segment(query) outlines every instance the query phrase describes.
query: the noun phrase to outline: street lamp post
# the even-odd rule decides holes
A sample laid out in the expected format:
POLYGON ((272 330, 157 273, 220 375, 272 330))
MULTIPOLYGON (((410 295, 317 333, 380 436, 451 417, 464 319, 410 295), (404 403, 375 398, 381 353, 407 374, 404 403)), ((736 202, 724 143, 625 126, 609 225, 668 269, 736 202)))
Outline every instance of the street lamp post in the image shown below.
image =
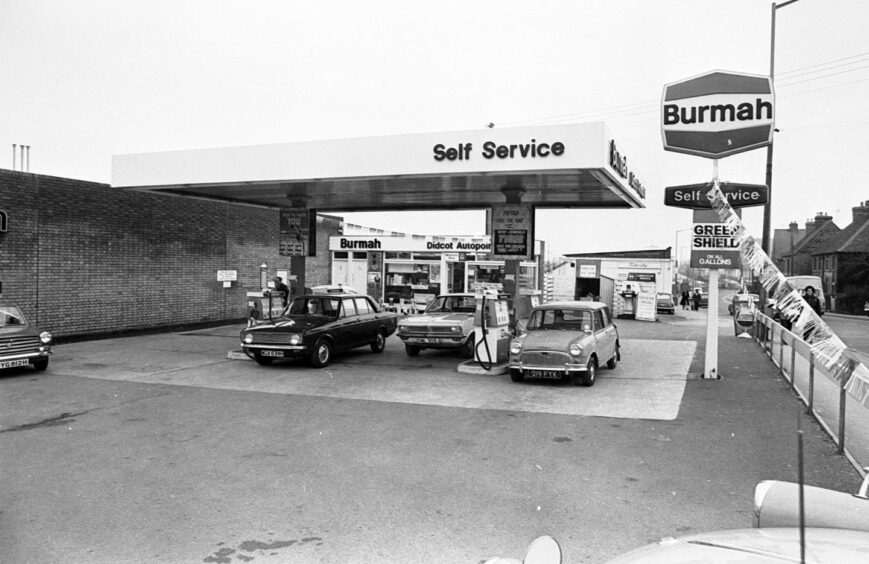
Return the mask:
MULTIPOLYGON (((773 146, 772 139, 767 148, 766 171, 765 182, 768 188, 768 198, 764 208, 763 223, 762 246, 763 251, 772 259, 770 235, 771 235, 771 215, 772 193, 773 146)), ((787 0, 777 5, 774 1, 771 6, 770 65, 770 81, 774 83, 775 55, 775 38, 776 10, 784 7, 798 1, 799 0, 787 0)))

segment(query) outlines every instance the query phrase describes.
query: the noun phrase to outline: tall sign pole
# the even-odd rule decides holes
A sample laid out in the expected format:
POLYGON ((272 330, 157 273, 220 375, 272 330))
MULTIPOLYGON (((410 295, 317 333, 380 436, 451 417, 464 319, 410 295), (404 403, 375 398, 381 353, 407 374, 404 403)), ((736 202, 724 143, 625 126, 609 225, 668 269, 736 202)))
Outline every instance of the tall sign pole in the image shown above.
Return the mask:
MULTIPOLYGON (((771 78, 720 71, 714 71, 709 73, 665 86, 662 101, 662 135, 665 150, 713 159, 713 178, 705 197, 720 190, 719 169, 719 158, 770 145, 774 126, 774 98, 771 78)), ((691 267, 709 268, 709 290, 704 375, 705 379, 719 379, 718 360, 719 268, 738 268, 739 253, 731 235, 716 217, 703 219, 702 208, 710 208, 695 199, 695 206, 688 202, 691 185, 666 189, 665 204, 696 208, 693 231, 691 267)), ((768 202, 767 186, 755 186, 756 190, 737 190, 738 197, 756 205, 768 202)))

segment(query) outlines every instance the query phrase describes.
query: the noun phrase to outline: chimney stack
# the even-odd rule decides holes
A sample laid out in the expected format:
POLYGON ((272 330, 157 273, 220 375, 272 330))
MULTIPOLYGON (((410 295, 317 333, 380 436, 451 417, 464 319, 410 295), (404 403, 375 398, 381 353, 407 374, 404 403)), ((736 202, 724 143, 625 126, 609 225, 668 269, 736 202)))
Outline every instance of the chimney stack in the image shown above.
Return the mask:
POLYGON ((789 224, 789 231, 795 233, 799 231, 799 227, 797 222, 792 220, 789 224))
POLYGON ((852 208, 852 220, 854 224, 864 223, 869 217, 869 200, 865 201, 866 202, 861 202, 860 206, 852 208))

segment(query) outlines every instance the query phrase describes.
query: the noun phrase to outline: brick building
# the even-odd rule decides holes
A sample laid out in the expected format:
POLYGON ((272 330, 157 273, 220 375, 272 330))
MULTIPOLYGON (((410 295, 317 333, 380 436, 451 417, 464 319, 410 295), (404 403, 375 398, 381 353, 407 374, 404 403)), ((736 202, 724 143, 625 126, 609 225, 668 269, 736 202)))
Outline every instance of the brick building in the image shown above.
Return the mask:
MULTIPOLYGON (((809 275, 813 274, 812 263, 812 254, 838 233, 840 229, 832 220, 831 216, 823 212, 818 212, 814 219, 806 222, 805 233, 792 248, 788 248, 780 257, 779 268, 784 275, 809 275)), ((824 288, 826 294, 827 288, 824 288)))
POLYGON ((817 248, 812 254, 812 274, 821 277, 826 295, 830 301, 830 310, 847 313, 862 314, 864 301, 869 300, 869 200, 852 209, 852 223, 817 248))
MULTIPOLYGON (((29 319, 60 338, 94 336, 135 330, 240 321, 248 316, 246 292, 260 290, 263 263, 269 279, 279 270, 291 271, 289 257, 279 255, 279 208, 122 190, 106 184, 0 169, 0 209, 7 217, 6 232, 0 232, 0 303, 17 304, 29 319), (227 289, 217 278, 217 270, 236 270, 238 279, 227 289)), ((340 232, 341 219, 331 216, 317 216, 317 255, 306 259, 306 286, 330 283, 328 238, 340 232)))

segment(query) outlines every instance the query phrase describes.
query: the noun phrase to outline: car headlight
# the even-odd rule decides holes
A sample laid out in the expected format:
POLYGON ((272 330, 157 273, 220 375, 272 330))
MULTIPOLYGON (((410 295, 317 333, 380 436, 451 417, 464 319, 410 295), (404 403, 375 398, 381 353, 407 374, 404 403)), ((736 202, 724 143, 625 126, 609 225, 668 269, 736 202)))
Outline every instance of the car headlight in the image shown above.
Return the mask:
POLYGON ((578 343, 571 343, 569 347, 569 351, 571 355, 576 356, 580 356, 582 353, 582 346, 578 343))
POLYGON ((515 355, 521 353, 522 347, 522 342, 517 340, 515 340, 510 343, 510 354, 514 354, 515 355))
POLYGON ((249 344, 253 343, 254 339, 252 333, 248 333, 244 335, 242 339, 245 344, 249 344))
POLYGON ((300 345, 302 342, 302 335, 298 334, 294 334, 290 336, 290 344, 293 345, 300 345))
POLYGON ((401 323, 400 322, 397 326, 397 330, 401 332, 405 331, 407 327, 405 324, 401 323))
POLYGON ((48 344, 52 341, 52 337, 51 333, 47 331, 42 331, 39 336, 40 340, 43 344, 48 344))
POLYGON ((462 327, 458 325, 453 325, 455 326, 451 326, 450 329, 452 333, 462 333, 462 327))

